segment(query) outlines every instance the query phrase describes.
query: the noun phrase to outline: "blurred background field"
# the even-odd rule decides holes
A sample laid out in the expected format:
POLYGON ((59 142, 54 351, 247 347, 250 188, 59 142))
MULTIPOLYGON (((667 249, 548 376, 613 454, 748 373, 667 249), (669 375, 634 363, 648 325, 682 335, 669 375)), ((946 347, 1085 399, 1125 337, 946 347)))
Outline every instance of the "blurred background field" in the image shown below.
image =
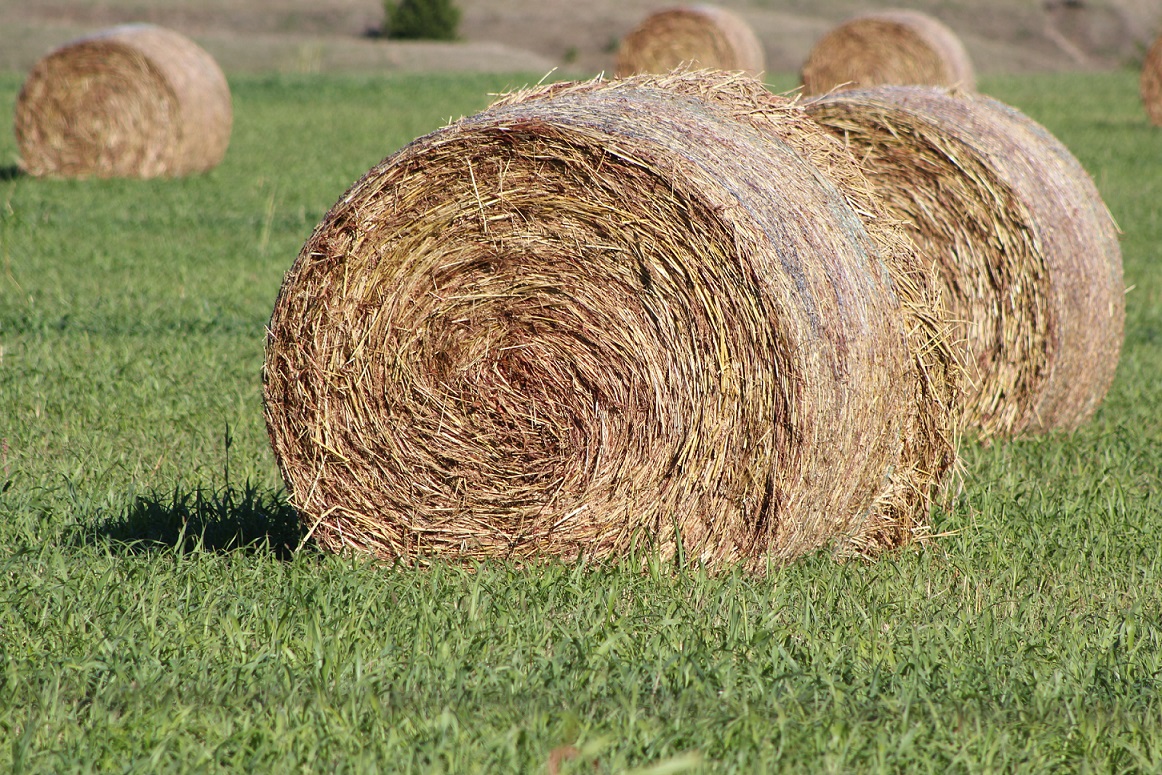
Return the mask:
MULTIPOLYGON (((617 42, 648 14, 666 5, 649 0, 474 0, 462 3, 461 40, 458 44, 375 41, 385 13, 379 0, 164 0, 0 0, 0 68, 26 70, 49 48, 97 28, 130 21, 150 21, 194 38, 228 71, 432 70, 547 71, 551 66, 578 73, 612 72, 617 42)), ((982 73, 1006 73, 1104 69, 1140 60, 1162 20, 1162 7, 1152 0, 916 0, 900 5, 934 14, 957 32, 982 73)), ((839 21, 870 6, 857 0, 726 0, 719 4, 741 14, 763 41, 770 72, 796 71, 815 41, 839 21)))
MULTIPOLYGON (((18 772, 303 770, 453 772, 792 771, 1162 771, 1162 239, 1162 133, 1145 120, 1132 63, 1146 34, 1116 49, 1092 49, 1088 65, 1049 47, 1034 24, 1025 43, 959 27, 982 73, 980 89, 1020 108, 1054 132, 1091 172, 1122 230, 1128 296, 1126 342, 1114 386, 1094 420, 1076 433, 966 448, 961 482, 934 515, 935 540, 869 564, 812 556, 764 579, 656 564, 648 573, 567 564, 520 570, 499 564, 411 571, 294 549, 303 536, 285 499, 263 427, 260 385, 264 332, 283 273, 328 207, 368 168, 415 137, 486 105, 491 94, 534 82, 567 56, 544 41, 578 48, 570 65, 585 73, 606 67, 608 37, 637 21, 646 3, 562 4, 543 34, 487 32, 543 18, 556 4, 464 4, 463 44, 399 44, 359 38, 383 13, 375 3, 296 4, 222 3, 1 3, 0 115, 11 115, 24 70, 49 46, 108 23, 145 18, 191 34, 221 59, 234 93, 235 133, 222 166, 182 180, 51 181, 19 175, 13 136, 0 132, 0 767, 18 772), (415 45, 458 72, 392 73, 380 58, 340 66, 326 53, 415 45), (451 67, 440 46, 504 51, 495 64, 451 67)), ((738 5, 755 22, 800 19, 799 49, 852 6, 791 3, 738 5)), ((995 23, 968 2, 940 4, 943 19, 995 23)), ((772 89, 795 87, 794 66, 772 58, 772 89)), ((1094 3, 1080 8, 1128 19, 1148 8, 1094 3)))

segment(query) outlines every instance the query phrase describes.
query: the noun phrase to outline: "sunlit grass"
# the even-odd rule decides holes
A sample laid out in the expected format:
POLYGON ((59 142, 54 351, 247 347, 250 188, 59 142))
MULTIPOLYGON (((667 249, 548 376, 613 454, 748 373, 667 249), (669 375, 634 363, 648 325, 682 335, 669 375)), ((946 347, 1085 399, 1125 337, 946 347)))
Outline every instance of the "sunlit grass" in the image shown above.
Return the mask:
MULTIPOLYGON (((544 771, 555 748, 562 772, 683 771, 1160 771, 1162 752, 1162 253, 1162 131, 1147 126, 1132 73, 986 79, 982 87, 1049 126, 1090 169, 1122 228, 1128 294, 1126 347, 1112 392, 1094 421, 1076 433, 965 449, 963 485, 933 517, 940 540, 869 563, 810 557, 764 579, 658 565, 646 573, 568 563, 524 571, 499 564, 418 571, 329 556, 304 547, 265 438, 260 393, 263 335, 281 278, 314 224, 357 176, 401 145, 525 79, 489 76, 235 78, 236 131, 225 164, 207 175, 177 181, 39 181, 5 173, 0 182, 0 769, 19 771, 544 771)), ((20 78, 0 77, 0 114, 10 114, 20 78)), ((0 168, 15 157, 15 142, 0 136, 0 168)))

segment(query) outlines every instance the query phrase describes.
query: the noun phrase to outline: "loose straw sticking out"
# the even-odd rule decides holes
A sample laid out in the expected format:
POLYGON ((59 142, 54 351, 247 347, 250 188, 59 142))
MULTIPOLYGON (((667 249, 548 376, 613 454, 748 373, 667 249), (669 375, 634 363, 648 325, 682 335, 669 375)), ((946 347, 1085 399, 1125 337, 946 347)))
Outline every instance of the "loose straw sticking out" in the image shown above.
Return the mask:
POLYGON ((666 556, 682 550, 713 567, 736 563, 758 568, 849 537, 867 535, 870 516, 898 487, 894 471, 911 428, 910 358, 891 278, 870 256, 877 249, 843 196, 789 146, 684 94, 642 81, 634 88, 611 86, 516 97, 418 140, 374 168, 335 205, 307 242, 283 284, 271 319, 264 376, 266 419, 275 455, 302 518, 322 547, 367 550, 386 558, 618 556, 652 544, 666 556))
POLYGON ((1155 125, 1162 126, 1162 34, 1154 42, 1147 53, 1142 68, 1140 79, 1140 92, 1144 107, 1151 122, 1155 125))
POLYGON ((880 85, 916 85, 957 86, 965 91, 975 89, 974 69, 962 42, 952 30, 931 16, 916 11, 895 10, 861 14, 834 28, 813 47, 802 69, 801 75, 805 95, 822 94, 838 88, 870 87, 880 85))
POLYGON ((847 142, 891 212, 911 223, 912 237, 938 269, 953 316, 960 320, 971 386, 966 397, 965 423, 985 437, 1077 427, 1093 413, 1109 388, 1119 357, 1124 325, 1124 284, 1116 228, 1090 177, 1064 146, 1030 118, 992 99, 922 87, 883 87, 830 95, 805 104, 809 114, 847 142))
POLYGON ((622 76, 644 73, 664 74, 682 65, 759 74, 765 69, 765 55, 761 44, 751 27, 739 16, 725 9, 708 5, 695 5, 662 10, 651 14, 623 39, 617 55, 616 74, 622 76))
POLYGON ((15 131, 24 169, 35 176, 82 177, 136 177, 177 176, 211 169, 224 158, 232 127, 232 110, 229 88, 222 72, 209 54, 179 33, 150 25, 126 25, 109 29, 62 46, 40 60, 27 77, 16 104, 15 131))

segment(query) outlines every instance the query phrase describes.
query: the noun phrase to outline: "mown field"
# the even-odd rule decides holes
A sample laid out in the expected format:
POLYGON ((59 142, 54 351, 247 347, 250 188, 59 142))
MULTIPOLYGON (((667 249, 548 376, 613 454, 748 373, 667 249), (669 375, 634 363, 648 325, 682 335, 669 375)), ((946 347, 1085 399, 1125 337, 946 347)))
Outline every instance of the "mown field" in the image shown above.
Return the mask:
MULTIPOLYGON (((1149 127, 1138 102, 1135 73, 985 79, 982 88, 1047 124, 1091 170, 1124 233, 1128 320, 1124 353, 1112 392, 1094 421, 1076 434, 965 448, 962 484, 932 517, 939 540, 874 561, 838 563, 823 553, 759 579, 657 563, 647 573, 569 563, 522 570, 500 564, 408 570, 304 549, 263 430, 260 384, 264 331, 282 275, 325 210, 369 167, 410 139, 488 103, 487 93, 526 83, 522 76, 232 78, 237 123, 227 161, 208 175, 169 181, 41 181, 17 175, 12 133, 0 133, 0 770, 18 772, 132 771, 676 772, 881 771, 1162 772, 1162 130, 1149 127)), ((21 76, 0 75, 0 115, 10 116, 21 76)))

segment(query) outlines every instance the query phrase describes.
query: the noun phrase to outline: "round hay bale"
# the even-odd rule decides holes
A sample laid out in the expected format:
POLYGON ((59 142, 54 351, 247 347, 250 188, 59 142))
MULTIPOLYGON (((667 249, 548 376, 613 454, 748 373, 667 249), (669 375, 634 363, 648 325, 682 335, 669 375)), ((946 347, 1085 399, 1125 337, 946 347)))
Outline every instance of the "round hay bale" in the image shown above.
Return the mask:
POLYGON ((874 192, 874 188, 844 145, 808 116, 797 101, 771 94, 761 82, 744 74, 708 71, 675 71, 668 74, 627 77, 613 84, 596 81, 556 84, 504 98, 496 103, 549 98, 567 91, 661 88, 688 96, 731 120, 745 122, 765 136, 790 147, 834 186, 861 220, 875 249, 866 252, 873 271, 888 271, 904 322, 911 362, 905 370, 906 397, 911 411, 898 461, 893 464, 892 483, 882 494, 860 529, 845 539, 849 547, 866 554, 903 545, 926 532, 932 498, 955 463, 963 366, 960 349, 953 346, 953 325, 928 262, 919 256, 903 222, 888 212, 874 192))
POLYGON ((1077 427, 1093 413, 1107 392, 1118 362, 1124 327, 1124 285, 1117 229, 1091 179, 1071 153, 1045 129, 1016 110, 987 97, 952 93, 929 87, 882 87, 827 95, 804 105, 814 118, 847 142, 890 211, 909 222, 913 240, 934 264, 964 345, 968 374, 964 422, 985 437, 1077 427))
POLYGON ((848 88, 907 84, 956 86, 967 91, 975 88, 974 69, 962 42, 951 29, 927 14, 908 10, 891 10, 858 15, 834 28, 815 44, 803 66, 801 76, 805 95, 822 94, 838 88, 848 88))
POLYGON ((634 88, 601 85, 512 98, 414 142, 369 171, 323 218, 284 280, 270 323, 264 373, 264 404, 271 443, 293 501, 310 533, 324 548, 368 550, 386 558, 620 556, 651 545, 665 557, 680 551, 711 566, 734 562, 756 567, 867 532, 903 486, 895 470, 912 427, 907 339, 892 281, 860 219, 837 189, 790 146, 683 93, 642 82, 634 88))
POLYGON ((1151 45, 1144 60, 1140 77, 1140 92, 1145 110, 1152 124, 1162 127, 1162 34, 1151 45))
POLYGON ((68 177, 136 177, 177 176, 211 169, 224 158, 233 124, 230 91, 223 73, 209 54, 181 34, 151 25, 117 26, 62 46, 42 58, 30 72, 18 97, 15 115, 15 131, 23 167, 30 175, 68 177))
POLYGON ((742 71, 756 76, 765 69, 765 55, 761 44, 750 25, 736 14, 725 9, 708 5, 695 5, 661 10, 649 15, 623 39, 618 50, 615 69, 618 77, 642 73, 664 74, 680 66, 693 66, 731 71, 742 71))

